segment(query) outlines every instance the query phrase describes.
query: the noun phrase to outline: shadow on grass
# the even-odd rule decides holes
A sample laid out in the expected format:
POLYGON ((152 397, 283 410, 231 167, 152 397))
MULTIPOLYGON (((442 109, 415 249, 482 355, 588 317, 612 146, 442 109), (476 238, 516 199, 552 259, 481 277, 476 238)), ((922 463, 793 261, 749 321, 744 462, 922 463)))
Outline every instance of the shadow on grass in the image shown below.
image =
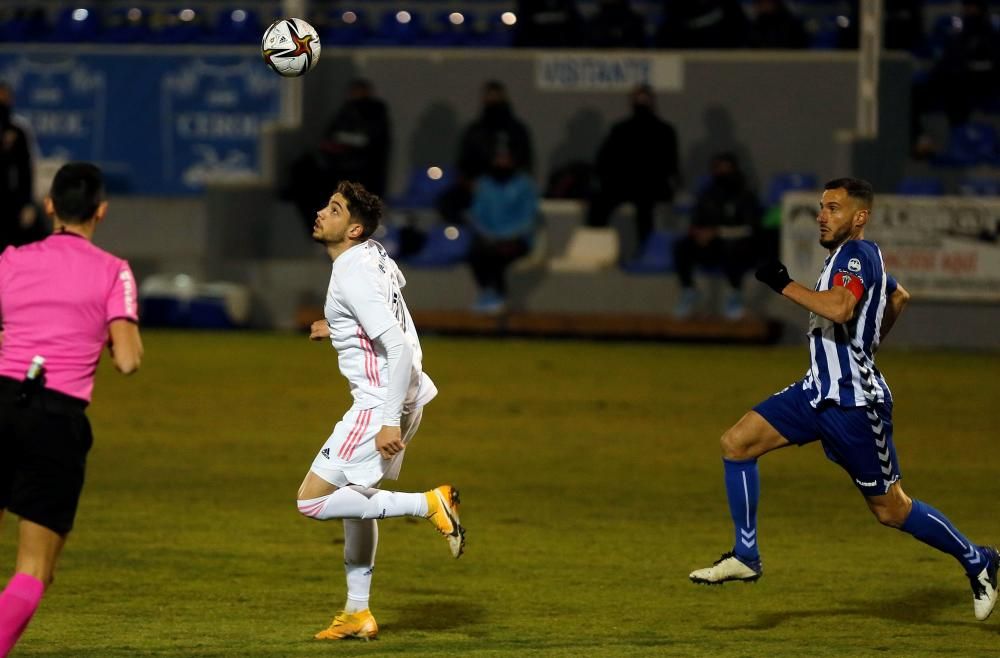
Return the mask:
MULTIPOLYGON (((955 627, 956 622, 935 619, 941 612, 953 609, 958 601, 955 588, 935 588, 921 590, 893 598, 880 600, 876 598, 843 600, 837 607, 825 609, 777 611, 760 613, 752 620, 737 624, 706 626, 715 630, 769 630, 789 621, 797 621, 808 618, 851 617, 879 618, 894 622, 919 625, 955 627)), ((1000 626, 994 625, 985 626, 980 622, 973 619, 970 608, 968 622, 957 622, 957 624, 980 629, 1000 635, 1000 626)))
POLYGON ((485 622, 488 612, 486 607, 480 604, 461 599, 436 600, 432 605, 425 602, 415 602, 404 605, 399 609, 398 620, 385 626, 386 629, 401 629, 417 631, 431 631, 470 630, 470 628, 485 622))

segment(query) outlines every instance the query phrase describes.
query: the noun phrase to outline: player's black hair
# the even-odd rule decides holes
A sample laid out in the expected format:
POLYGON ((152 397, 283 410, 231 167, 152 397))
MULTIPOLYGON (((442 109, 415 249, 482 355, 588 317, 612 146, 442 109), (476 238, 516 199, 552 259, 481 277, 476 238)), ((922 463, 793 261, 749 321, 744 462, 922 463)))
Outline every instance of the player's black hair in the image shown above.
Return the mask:
POLYGON ((57 172, 53 180, 50 191, 56 215, 62 222, 69 224, 81 224, 93 218, 105 196, 103 176, 101 170, 93 164, 84 162, 71 162, 62 166, 57 172))
POLYGON ((824 190, 829 190, 842 188, 846 190, 848 196, 860 200, 864 208, 871 209, 874 202, 874 192, 871 183, 862 179, 847 177, 833 179, 824 185, 824 190))
POLYGON ((362 184, 349 181, 341 181, 336 188, 336 192, 341 194, 347 201, 347 208, 351 215, 352 219, 357 220, 363 227, 362 239, 368 239, 378 227, 383 213, 383 205, 381 199, 376 195, 366 190, 362 184))

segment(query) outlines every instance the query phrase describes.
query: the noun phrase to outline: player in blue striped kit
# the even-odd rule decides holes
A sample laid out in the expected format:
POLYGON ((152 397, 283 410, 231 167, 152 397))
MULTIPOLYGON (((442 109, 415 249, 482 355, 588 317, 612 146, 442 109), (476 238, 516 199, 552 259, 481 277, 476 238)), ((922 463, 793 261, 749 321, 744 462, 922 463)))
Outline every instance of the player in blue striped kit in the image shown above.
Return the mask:
POLYGON ((900 483, 900 470, 892 438, 892 397, 888 386, 874 363, 874 354, 907 303, 910 295, 886 272, 878 245, 863 239, 874 197, 870 183, 859 179, 841 178, 826 183, 817 219, 821 245, 831 253, 813 290, 792 281, 783 265, 776 262, 759 268, 756 278, 809 311, 810 367, 804 378, 757 405, 724 434, 721 440, 727 493, 735 531, 735 547, 712 565, 689 574, 694 583, 717 584, 732 580, 755 581, 763 574, 757 539, 756 509, 759 496, 758 458, 774 449, 820 440, 828 458, 846 470, 880 523, 909 533, 917 539, 956 558, 964 567, 973 589, 975 618, 985 621, 997 601, 999 552, 993 547, 976 545, 966 538, 940 511, 905 494, 900 483))

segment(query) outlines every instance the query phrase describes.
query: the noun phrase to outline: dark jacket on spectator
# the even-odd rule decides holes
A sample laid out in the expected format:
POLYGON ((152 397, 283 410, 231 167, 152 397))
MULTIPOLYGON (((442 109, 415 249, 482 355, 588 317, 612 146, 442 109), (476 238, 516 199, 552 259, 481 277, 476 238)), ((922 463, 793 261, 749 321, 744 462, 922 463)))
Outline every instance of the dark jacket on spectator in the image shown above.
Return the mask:
POLYGON ((675 128, 647 108, 637 108, 630 117, 615 124, 601 146, 597 156, 597 175, 604 193, 623 198, 649 198, 671 201, 679 178, 678 144, 675 128))

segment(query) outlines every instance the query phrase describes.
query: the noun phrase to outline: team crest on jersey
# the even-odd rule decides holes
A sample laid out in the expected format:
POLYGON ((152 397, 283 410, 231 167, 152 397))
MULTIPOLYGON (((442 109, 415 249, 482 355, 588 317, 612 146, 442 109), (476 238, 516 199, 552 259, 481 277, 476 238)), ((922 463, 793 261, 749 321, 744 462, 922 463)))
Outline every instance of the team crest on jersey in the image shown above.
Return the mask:
POLYGON ((861 268, 861 264, 859 259, 855 258, 851 258, 848 263, 848 269, 852 272, 856 272, 854 273, 860 272, 861 268))

